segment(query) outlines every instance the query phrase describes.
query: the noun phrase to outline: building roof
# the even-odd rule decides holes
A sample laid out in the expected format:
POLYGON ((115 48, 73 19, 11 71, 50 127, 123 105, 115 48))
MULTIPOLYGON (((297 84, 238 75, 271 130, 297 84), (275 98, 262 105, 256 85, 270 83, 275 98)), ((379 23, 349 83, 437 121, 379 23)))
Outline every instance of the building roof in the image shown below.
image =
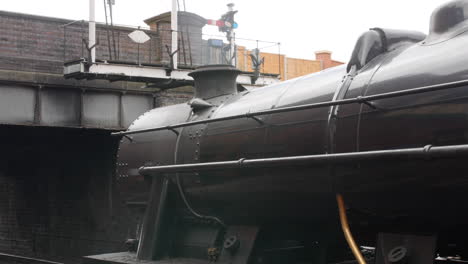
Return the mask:
POLYGON ((324 54, 324 53, 328 54, 332 54, 332 52, 327 50, 318 50, 320 51, 315 51, 315 54, 324 54))
MULTIPOLYGON (((200 26, 204 26, 206 23, 206 19, 194 13, 182 11, 178 11, 178 22, 182 24, 192 24, 200 26)), ((165 22, 171 23, 171 12, 166 12, 150 18, 144 20, 145 23, 149 25, 154 23, 165 22)))

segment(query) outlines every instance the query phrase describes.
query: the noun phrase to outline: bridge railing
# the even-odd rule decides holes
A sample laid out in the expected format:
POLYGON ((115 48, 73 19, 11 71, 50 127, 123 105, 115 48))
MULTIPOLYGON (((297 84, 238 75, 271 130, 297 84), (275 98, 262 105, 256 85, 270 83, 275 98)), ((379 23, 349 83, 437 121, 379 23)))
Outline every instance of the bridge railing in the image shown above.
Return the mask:
MULTIPOLYGON (((264 63, 258 67, 259 74, 270 74, 283 76, 284 70, 284 55, 281 56, 280 43, 236 37, 235 53, 231 53, 229 42, 223 34, 208 34, 190 31, 186 28, 181 28, 178 33, 178 48, 177 57, 179 68, 193 68, 204 65, 213 64, 231 64, 235 63, 236 67, 245 72, 253 72, 255 68, 251 55, 255 54, 255 49, 259 50, 258 60, 264 59, 264 63)), ((140 65, 171 66, 171 29, 165 29, 152 30, 148 28, 128 26, 110 26, 103 23, 96 23, 96 60, 98 61, 126 63, 140 65), (142 30, 150 39, 144 43, 140 44, 133 42, 128 35, 135 30, 142 30)), ((67 62, 89 57, 88 36, 88 22, 80 20, 63 25, 63 61, 67 62)))

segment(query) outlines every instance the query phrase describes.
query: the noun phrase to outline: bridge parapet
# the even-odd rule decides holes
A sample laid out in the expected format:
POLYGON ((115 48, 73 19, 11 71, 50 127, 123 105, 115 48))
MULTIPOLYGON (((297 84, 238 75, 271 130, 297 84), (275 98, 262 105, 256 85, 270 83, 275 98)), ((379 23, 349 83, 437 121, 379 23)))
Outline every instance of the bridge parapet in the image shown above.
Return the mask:
MULTIPOLYGON (((65 79, 63 75, 63 61, 71 56, 83 56, 81 34, 82 22, 74 23, 64 31, 64 25, 74 21, 62 19, 0 11, 0 22, 2 30, 0 41, 0 124, 35 126, 43 126, 85 128, 95 128, 109 130, 124 130, 137 117, 144 112, 155 107, 186 101, 191 95, 191 88, 184 88, 168 92, 162 91, 157 88, 147 88, 145 82, 125 81, 110 82, 106 80, 85 80, 65 79)), ((121 33, 127 33, 134 29, 120 28, 121 33)), ((134 55, 133 54, 120 54, 124 57, 134 55)), ((104 31, 103 25, 99 25, 99 30, 104 31)))

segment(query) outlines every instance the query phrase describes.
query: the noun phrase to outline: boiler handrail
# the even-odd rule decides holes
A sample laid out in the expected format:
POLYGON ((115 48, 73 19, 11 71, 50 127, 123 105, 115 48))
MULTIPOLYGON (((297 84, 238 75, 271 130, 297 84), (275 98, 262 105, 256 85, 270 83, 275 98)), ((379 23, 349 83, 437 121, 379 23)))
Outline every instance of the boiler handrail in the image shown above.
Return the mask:
POLYGON ((265 110, 254 112, 250 112, 242 114, 216 118, 200 120, 188 122, 165 126, 128 131, 117 132, 110 134, 113 136, 127 136, 132 134, 136 134, 150 132, 165 130, 173 130, 178 128, 196 125, 205 124, 243 118, 251 118, 255 119, 256 116, 296 111, 317 108, 348 104, 361 103, 367 104, 373 106, 370 101, 380 100, 385 99, 403 96, 423 93, 447 89, 463 87, 468 85, 468 80, 462 80, 460 81, 450 82, 439 84, 408 89, 404 90, 365 96, 360 96, 353 98, 315 103, 302 105, 265 110))

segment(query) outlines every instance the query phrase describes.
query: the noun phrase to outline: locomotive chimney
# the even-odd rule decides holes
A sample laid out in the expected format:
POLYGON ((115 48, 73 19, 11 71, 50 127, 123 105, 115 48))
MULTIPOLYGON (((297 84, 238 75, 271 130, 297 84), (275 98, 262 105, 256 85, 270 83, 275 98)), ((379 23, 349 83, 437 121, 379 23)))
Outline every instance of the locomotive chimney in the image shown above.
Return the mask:
POLYGON ((238 69, 233 66, 229 65, 208 65, 199 67, 188 75, 193 78, 195 82, 195 98, 207 99, 223 95, 232 94, 237 93, 237 84, 236 80, 240 72, 238 69))

